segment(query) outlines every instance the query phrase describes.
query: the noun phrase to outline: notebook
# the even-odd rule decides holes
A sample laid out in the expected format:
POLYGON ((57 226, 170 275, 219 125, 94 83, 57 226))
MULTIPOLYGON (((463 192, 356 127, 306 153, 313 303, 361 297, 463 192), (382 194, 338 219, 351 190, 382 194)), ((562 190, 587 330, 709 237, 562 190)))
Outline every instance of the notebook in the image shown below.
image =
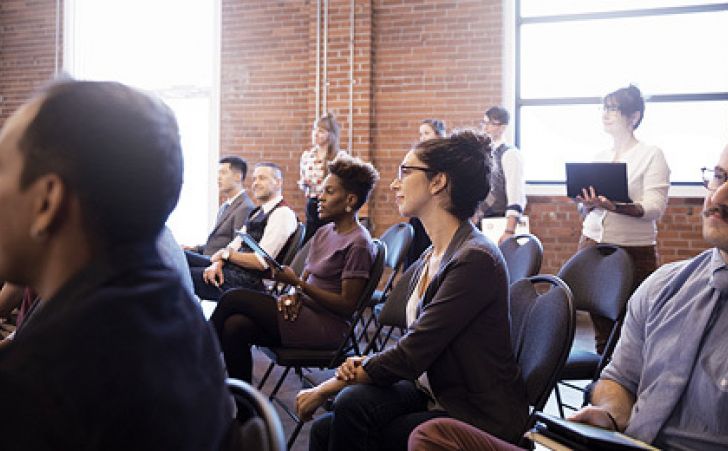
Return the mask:
POLYGON ((566 167, 566 176, 567 196, 573 198, 582 195, 582 189, 593 186, 597 194, 605 197, 613 202, 624 203, 632 203, 628 195, 626 163, 610 163, 600 162, 598 163, 565 163, 566 167))

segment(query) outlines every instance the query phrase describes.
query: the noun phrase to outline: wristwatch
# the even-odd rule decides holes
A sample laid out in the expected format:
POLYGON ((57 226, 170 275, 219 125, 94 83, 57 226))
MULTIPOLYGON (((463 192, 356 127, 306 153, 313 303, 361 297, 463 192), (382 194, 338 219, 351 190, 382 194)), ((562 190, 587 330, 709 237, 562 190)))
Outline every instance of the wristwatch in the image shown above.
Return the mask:
POLYGON ((221 255, 222 260, 227 262, 229 260, 231 252, 229 249, 224 249, 221 255))

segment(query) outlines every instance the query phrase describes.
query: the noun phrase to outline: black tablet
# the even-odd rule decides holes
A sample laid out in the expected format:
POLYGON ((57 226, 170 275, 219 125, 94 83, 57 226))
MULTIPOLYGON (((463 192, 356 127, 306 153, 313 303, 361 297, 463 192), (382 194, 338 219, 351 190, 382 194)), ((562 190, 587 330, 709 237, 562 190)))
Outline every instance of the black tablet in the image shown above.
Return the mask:
POLYGON ((566 167, 566 174, 567 196, 573 198, 582 195, 582 189, 587 189, 591 186, 593 186, 597 194, 605 197, 613 202, 624 203, 630 203, 632 202, 628 195, 626 163, 608 163, 601 162, 597 163, 565 163, 566 167))
POLYGON ((574 422, 540 412, 536 412, 537 421, 536 430, 557 441, 578 449, 603 450, 656 450, 658 449, 621 433, 608 430, 589 425, 574 422))
POLYGON ((256 240, 246 233, 241 233, 240 236, 245 244, 254 252, 263 258, 267 262, 269 266, 276 268, 276 270, 280 271, 284 268, 261 247, 256 240))

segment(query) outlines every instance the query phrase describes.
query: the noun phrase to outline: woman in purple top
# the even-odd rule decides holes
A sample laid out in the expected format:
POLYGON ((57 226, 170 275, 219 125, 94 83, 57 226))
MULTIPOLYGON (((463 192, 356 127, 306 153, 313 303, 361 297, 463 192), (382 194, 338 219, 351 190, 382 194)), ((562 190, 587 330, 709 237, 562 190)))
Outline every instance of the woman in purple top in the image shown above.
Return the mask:
POLYGON ((277 299, 269 295, 245 289, 229 290, 220 300, 210 320, 219 336, 229 376, 250 382, 252 374, 252 359, 250 349, 252 345, 303 347, 309 348, 334 349, 339 345, 346 332, 358 300, 366 284, 374 258, 374 249, 369 232, 358 222, 358 211, 365 202, 378 178, 378 173, 372 165, 357 158, 340 154, 329 166, 318 208, 320 217, 331 222, 317 231, 313 238, 303 274, 300 279, 289 266, 272 275, 275 279, 295 287, 295 293, 281 296, 277 299))

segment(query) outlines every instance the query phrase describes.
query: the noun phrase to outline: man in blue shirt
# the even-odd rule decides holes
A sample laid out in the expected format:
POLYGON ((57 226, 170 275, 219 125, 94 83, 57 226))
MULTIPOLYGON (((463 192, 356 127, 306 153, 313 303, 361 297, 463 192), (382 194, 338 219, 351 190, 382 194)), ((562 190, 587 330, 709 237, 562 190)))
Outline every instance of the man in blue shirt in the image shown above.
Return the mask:
POLYGON ((703 215, 703 235, 705 240, 714 247, 689 260, 663 265, 641 285, 631 298, 621 337, 610 364, 605 368, 591 396, 592 405, 580 411, 571 419, 619 431, 664 449, 696 449, 707 450, 728 448, 728 311, 725 305, 728 298, 728 167, 728 145, 713 169, 703 169, 704 184, 708 191, 705 198, 703 215))

